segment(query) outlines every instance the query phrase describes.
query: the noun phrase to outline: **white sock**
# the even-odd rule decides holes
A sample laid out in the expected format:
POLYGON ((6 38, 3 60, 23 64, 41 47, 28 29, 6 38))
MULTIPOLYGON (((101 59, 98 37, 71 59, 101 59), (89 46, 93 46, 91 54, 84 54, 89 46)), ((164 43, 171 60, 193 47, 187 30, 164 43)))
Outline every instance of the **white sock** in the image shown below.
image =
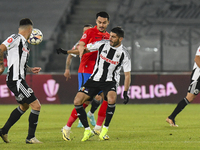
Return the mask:
POLYGON ((93 113, 92 114, 90 110, 88 113, 89 116, 95 115, 93 113))
POLYGON ((107 129, 110 127, 102 126, 107 129))
POLYGON ((68 127, 66 124, 63 128, 67 130, 71 130, 71 127, 68 127))
POLYGON ((91 130, 90 127, 86 127, 88 128, 85 128, 85 130, 91 130))
POLYGON ((95 125, 94 129, 99 130, 101 130, 101 126, 97 125, 95 125))

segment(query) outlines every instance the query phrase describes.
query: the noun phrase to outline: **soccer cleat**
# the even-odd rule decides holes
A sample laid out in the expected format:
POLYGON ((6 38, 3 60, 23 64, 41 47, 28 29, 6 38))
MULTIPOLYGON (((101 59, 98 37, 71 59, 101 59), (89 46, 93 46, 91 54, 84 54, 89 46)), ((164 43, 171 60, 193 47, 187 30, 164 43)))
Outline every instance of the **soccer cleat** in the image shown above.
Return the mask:
POLYGON ((71 140, 70 137, 70 130, 68 130, 63 127, 61 130, 63 137, 62 138, 66 141, 70 141, 71 140))
POLYGON ((94 126, 96 125, 96 121, 95 120, 94 115, 92 115, 90 116, 88 111, 87 116, 90 120, 91 125, 94 126))
MULTIPOLYGON (((101 129, 95 129, 94 127, 93 131, 95 135, 100 135, 101 131, 101 129)), ((104 138, 106 139, 104 140, 109 140, 109 136, 107 135, 106 134, 104 138)))
POLYGON ((82 128, 83 126, 81 122, 79 121, 78 125, 77 126, 78 128, 82 128))
POLYGON ((101 132, 99 136, 100 140, 108 140, 110 138, 106 139, 106 137, 108 130, 107 128, 103 127, 101 132))
POLYGON ((8 139, 8 134, 4 134, 2 133, 2 129, 0 129, 0 135, 3 140, 5 143, 9 143, 10 141, 8 139))
POLYGON ((37 137, 34 137, 30 139, 26 139, 26 144, 41 144, 43 142, 41 142, 37 139, 35 138, 37 137))
POLYGON ((175 124, 175 120, 174 119, 170 119, 169 116, 166 120, 166 122, 167 122, 171 125, 169 126, 177 127, 179 126, 175 124))
POLYGON ((81 141, 83 142, 88 140, 90 138, 94 136, 94 134, 92 130, 85 130, 84 132, 84 136, 81 141))

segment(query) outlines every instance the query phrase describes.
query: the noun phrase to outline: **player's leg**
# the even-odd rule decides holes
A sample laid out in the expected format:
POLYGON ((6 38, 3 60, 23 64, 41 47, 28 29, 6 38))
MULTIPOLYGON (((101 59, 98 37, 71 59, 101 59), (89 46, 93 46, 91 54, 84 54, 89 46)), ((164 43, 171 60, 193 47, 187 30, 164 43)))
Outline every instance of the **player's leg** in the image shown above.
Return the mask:
POLYGON ((109 126, 110 123, 115 111, 115 106, 117 95, 115 91, 109 91, 107 95, 107 99, 108 105, 106 113, 106 117, 104 125, 101 132, 99 136, 100 140, 106 140, 108 130, 109 126))
MULTIPOLYGON (((174 110, 171 114, 166 120, 170 125, 170 126, 177 127, 179 126, 175 124, 175 118, 185 107, 187 105, 195 99, 198 94, 200 90, 200 82, 198 80, 196 81, 191 80, 191 82, 188 89, 188 92, 185 98, 184 98, 179 102, 174 110)), ((191 78, 196 75, 194 73, 192 77, 191 75, 191 78)))
POLYGON ((75 108, 77 112, 79 118, 85 129, 84 136, 81 141, 85 141, 87 140, 94 135, 94 134, 90 128, 87 120, 87 116, 85 110, 82 105, 86 100, 90 99, 90 96, 85 94, 86 93, 80 92, 79 91, 75 97, 74 102, 75 108))
POLYGON ((29 116, 29 124, 28 135, 26 139, 26 143, 29 144, 34 144, 43 143, 41 142, 40 141, 36 139, 35 134, 36 129, 37 127, 39 115, 40 113, 41 105, 38 99, 34 100, 36 101, 31 102, 32 100, 30 98, 30 101, 31 103, 29 105, 32 109, 29 116))
POLYGON ((179 126, 175 124, 175 118, 185 107, 186 106, 195 99, 196 95, 195 95, 191 93, 187 93, 187 96, 180 101, 177 105, 173 112, 171 114, 166 120, 170 125, 171 126, 177 127, 179 126))
POLYGON ((7 121, 3 127, 3 128, 0 129, 0 134, 1 138, 5 141, 3 142, 9 143, 8 136, 8 132, 12 126, 16 123, 29 107, 30 106, 26 103, 25 102, 26 98, 22 91, 20 90, 21 80, 17 81, 7 82, 7 85, 8 87, 14 94, 17 102, 20 104, 19 107, 18 107, 12 111, 7 121))
POLYGON ((90 120, 91 125, 94 126, 96 125, 96 122, 94 117, 94 113, 97 109, 99 106, 101 102, 102 98, 100 95, 96 95, 94 99, 93 97, 91 104, 91 108, 89 112, 88 111, 87 116, 90 120))
POLYGON ((10 116, 7 121, 3 127, 3 128, 0 129, 0 135, 4 142, 9 143, 8 136, 8 132, 12 126, 16 123, 25 112, 29 107, 29 105, 25 103, 24 104, 20 104, 20 106, 15 109, 11 112, 10 116))

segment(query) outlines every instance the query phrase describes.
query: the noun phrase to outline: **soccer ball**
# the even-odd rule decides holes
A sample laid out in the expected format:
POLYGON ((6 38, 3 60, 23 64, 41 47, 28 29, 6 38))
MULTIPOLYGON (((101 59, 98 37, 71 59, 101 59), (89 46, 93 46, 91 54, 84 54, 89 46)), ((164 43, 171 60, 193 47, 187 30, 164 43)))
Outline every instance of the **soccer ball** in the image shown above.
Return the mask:
POLYGON ((28 41, 29 43, 33 45, 37 45, 41 43, 43 39, 43 35, 41 31, 38 29, 34 28, 32 31, 32 32, 28 41))

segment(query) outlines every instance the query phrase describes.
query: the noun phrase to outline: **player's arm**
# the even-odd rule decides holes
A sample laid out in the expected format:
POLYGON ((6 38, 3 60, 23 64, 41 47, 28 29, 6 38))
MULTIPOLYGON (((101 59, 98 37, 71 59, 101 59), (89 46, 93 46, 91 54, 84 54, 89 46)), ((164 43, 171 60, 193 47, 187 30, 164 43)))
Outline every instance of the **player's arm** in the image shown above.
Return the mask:
POLYGON ((124 104, 128 103, 129 100, 128 93, 127 94, 131 81, 131 73, 129 72, 124 72, 125 77, 124 84, 124 91, 123 95, 124 99, 125 99, 124 104))
POLYGON ((198 67, 200 68, 200 55, 196 55, 194 60, 198 67))
POLYGON ((65 78, 66 76, 66 80, 67 82, 70 77, 71 79, 70 70, 71 61, 73 57, 72 55, 68 55, 66 61, 66 68, 64 74, 65 78))
POLYGON ((3 44, 1 44, 0 47, 0 76, 4 71, 5 67, 4 66, 4 53, 7 49, 5 45, 3 44))
POLYGON ((61 49, 63 48, 59 48, 57 49, 56 50, 57 54, 61 54, 59 53, 66 54, 72 54, 79 55, 79 50, 77 49, 67 50, 61 49))
POLYGON ((81 41, 79 41, 79 46, 78 47, 79 53, 79 57, 82 57, 83 53, 84 55, 85 46, 85 42, 81 41))
POLYGON ((30 73, 38 74, 40 72, 41 68, 39 67, 33 67, 33 68, 28 66, 27 64, 26 67, 26 71, 30 73))

